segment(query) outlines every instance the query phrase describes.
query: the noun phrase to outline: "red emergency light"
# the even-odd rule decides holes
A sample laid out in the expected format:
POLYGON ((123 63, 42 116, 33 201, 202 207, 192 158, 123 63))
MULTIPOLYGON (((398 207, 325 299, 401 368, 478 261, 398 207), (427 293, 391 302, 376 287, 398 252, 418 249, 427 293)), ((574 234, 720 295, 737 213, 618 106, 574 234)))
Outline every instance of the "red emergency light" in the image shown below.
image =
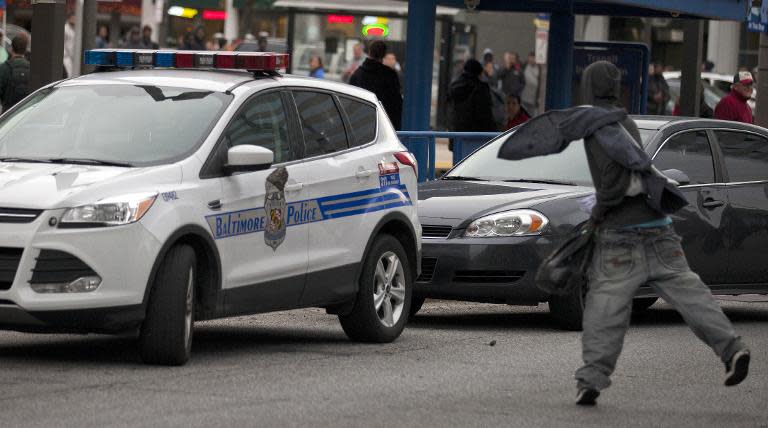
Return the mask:
POLYGON ((168 68, 191 69, 238 69, 256 72, 265 72, 270 73, 289 68, 289 54, 269 52, 243 52, 209 51, 138 50, 122 49, 118 50, 108 49, 98 49, 85 51, 85 64, 121 68, 168 68))
POLYGON ((226 19, 226 11, 216 10, 210 10, 204 9, 202 13, 202 18, 205 20, 214 20, 221 21, 226 19))

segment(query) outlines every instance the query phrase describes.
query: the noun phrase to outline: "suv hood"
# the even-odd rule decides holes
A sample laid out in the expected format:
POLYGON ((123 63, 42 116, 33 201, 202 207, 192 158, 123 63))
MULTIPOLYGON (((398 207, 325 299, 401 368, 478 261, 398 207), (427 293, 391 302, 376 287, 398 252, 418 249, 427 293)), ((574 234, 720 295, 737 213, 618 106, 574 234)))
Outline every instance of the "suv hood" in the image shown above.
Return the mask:
POLYGON ((537 205, 551 200, 586 195, 594 191, 592 187, 533 183, 520 183, 436 180, 419 185, 419 217, 423 224, 435 224, 457 226, 466 221, 475 219, 484 215, 511 209, 533 208, 537 205))
POLYGON ((175 165, 140 168, 129 168, 105 166, 13 162, 0 162, 0 206, 10 208, 51 209, 70 207, 94 202, 106 197, 146 191, 156 191, 159 184, 176 183, 181 182, 181 168, 175 165))

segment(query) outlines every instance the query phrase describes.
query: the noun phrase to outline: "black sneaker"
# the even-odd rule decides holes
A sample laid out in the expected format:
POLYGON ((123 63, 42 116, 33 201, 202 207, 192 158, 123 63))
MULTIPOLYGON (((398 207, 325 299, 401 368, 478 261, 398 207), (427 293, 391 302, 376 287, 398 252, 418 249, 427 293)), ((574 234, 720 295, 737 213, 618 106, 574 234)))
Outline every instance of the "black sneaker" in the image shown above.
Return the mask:
POLYGON ((577 394, 576 404, 586 406, 592 406, 596 405, 596 400, 600 394, 598 390, 587 388, 580 388, 577 394))
POLYGON ((725 386, 734 386, 742 382, 747 377, 750 358, 750 352, 746 349, 742 349, 734 354, 730 360, 725 363, 726 367, 726 371, 725 386))

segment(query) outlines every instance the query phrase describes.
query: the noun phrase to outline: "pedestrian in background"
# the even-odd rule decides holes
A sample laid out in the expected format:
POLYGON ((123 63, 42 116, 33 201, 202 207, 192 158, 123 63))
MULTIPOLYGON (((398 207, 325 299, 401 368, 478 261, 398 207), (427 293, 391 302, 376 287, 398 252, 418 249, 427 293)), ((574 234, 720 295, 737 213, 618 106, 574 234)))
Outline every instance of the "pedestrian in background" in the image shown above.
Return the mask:
POLYGON ((73 70, 75 35, 75 13, 68 13, 64 28, 64 43, 63 60, 64 76, 65 78, 73 76, 73 70))
POLYGON ((540 71, 540 67, 536 62, 536 58, 535 53, 531 52, 528 55, 526 64, 523 71, 524 79, 524 86, 521 93, 520 99, 525 110, 531 116, 536 116, 538 109, 539 87, 540 71))
POLYGON ((126 49, 145 49, 145 46, 142 41, 141 37, 141 33, 138 26, 131 27, 121 48, 126 49))
POLYGON ((107 26, 102 24, 98 27, 97 35, 95 41, 95 48, 100 49, 109 48, 109 30, 107 26))
POLYGON ((261 52, 267 52, 268 46, 268 40, 266 36, 264 35, 260 35, 257 42, 258 46, 258 51, 261 52))
MULTIPOLYGON (((641 159, 648 156, 642 150, 639 132, 633 120, 626 116, 619 123, 632 138, 612 137, 608 143, 599 143, 593 138, 585 144, 588 162, 595 187, 596 202, 591 212, 590 221, 596 225, 594 254, 589 272, 589 281, 583 318, 583 365, 576 373, 578 391, 577 405, 594 405, 601 391, 610 385, 610 376, 615 368, 629 323, 633 299, 639 287, 647 283, 666 301, 674 306, 697 336, 710 346, 726 365, 725 386, 739 384, 748 374, 749 352, 707 287, 689 267, 667 210, 685 203, 685 198, 669 180, 651 166, 641 171, 627 168, 620 159, 641 159)), ((612 63, 600 61, 586 67, 582 80, 582 90, 587 104, 604 108, 605 114, 620 105, 621 73, 612 63)))
POLYGON ((193 31, 190 36, 186 37, 186 44, 185 49, 188 50, 202 51, 207 49, 205 28, 201 25, 199 25, 193 31))
POLYGON ((15 104, 27 96, 30 92, 29 84, 30 64, 25 55, 27 51, 28 41, 27 37, 23 34, 19 34, 12 39, 11 46, 11 57, 0 66, 0 101, 2 104, 3 111, 7 111, 15 104))
POLYGON ((666 110, 666 106, 671 97, 669 87, 663 75, 664 69, 663 65, 660 63, 654 63, 652 66, 652 73, 649 77, 648 88, 647 113, 651 115, 663 115, 666 110))
POLYGON ((486 48, 483 53, 483 73, 480 80, 486 81, 491 89, 499 89, 499 80, 498 76, 499 68, 494 61, 494 56, 492 51, 490 48, 486 48))
POLYGON ((483 66, 476 59, 470 59, 465 62, 462 74, 450 84, 447 96, 447 101, 449 105, 449 126, 451 131, 462 132, 490 132, 497 131, 497 127, 492 110, 492 102, 489 84, 479 79, 483 72, 483 66))
POLYGON ((142 40, 141 38, 142 43, 146 49, 159 49, 159 45, 152 40, 152 29, 149 25, 145 25, 142 30, 142 40))
POLYGON ((507 99, 507 108, 508 118, 505 129, 508 130, 525 122, 530 119, 530 116, 522 104, 520 98, 514 95, 510 95, 507 99))
POLYGON ((380 40, 375 40, 369 47, 368 51, 369 57, 355 71, 349 79, 349 84, 366 89, 374 93, 381 102, 391 121, 396 130, 401 130, 402 102, 402 97, 399 79, 396 72, 382 63, 383 59, 387 52, 387 47, 386 43, 380 40))
POLYGON ((715 107, 714 116, 715 119, 734 121, 752 124, 754 121, 752 111, 747 102, 752 97, 754 79, 749 71, 739 71, 734 78, 730 93, 721 99, 715 107))
POLYGON ((498 78, 501 83, 501 90, 507 97, 513 95, 520 97, 526 84, 525 77, 520 63, 518 53, 508 51, 504 53, 504 66, 498 71, 498 78))
POLYGON ((404 86, 402 71, 400 63, 398 62, 395 54, 391 52, 388 52, 383 59, 382 63, 392 69, 397 73, 400 84, 401 90, 405 87, 404 86))
POLYGON ((356 43, 353 47, 353 56, 352 60, 345 70, 342 75, 342 80, 348 83, 352 75, 357 69, 363 63, 366 58, 363 48, 363 45, 360 43, 356 43))
POLYGON ((312 55, 309 63, 310 67, 310 71, 309 76, 315 78, 323 79, 325 70, 324 69, 322 60, 319 55, 312 55))

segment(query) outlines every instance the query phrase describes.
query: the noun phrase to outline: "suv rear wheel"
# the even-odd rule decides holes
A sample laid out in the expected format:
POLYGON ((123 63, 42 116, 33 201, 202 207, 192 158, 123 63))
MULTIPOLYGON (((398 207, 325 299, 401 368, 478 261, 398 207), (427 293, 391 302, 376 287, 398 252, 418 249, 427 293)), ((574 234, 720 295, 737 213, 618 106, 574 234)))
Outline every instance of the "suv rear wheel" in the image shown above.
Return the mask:
POLYGON ((193 332, 195 297, 196 261, 194 250, 186 245, 177 245, 170 249, 156 274, 148 304, 146 317, 141 327, 139 342, 141 358, 146 364, 183 365, 190 357, 193 332))
POLYGON ((373 244, 364 261, 356 301, 350 314, 339 318, 342 327, 349 338, 355 341, 384 343, 393 341, 400 335, 407 321, 410 307, 413 280, 406 252, 400 242, 391 235, 384 234, 379 236, 373 244))

